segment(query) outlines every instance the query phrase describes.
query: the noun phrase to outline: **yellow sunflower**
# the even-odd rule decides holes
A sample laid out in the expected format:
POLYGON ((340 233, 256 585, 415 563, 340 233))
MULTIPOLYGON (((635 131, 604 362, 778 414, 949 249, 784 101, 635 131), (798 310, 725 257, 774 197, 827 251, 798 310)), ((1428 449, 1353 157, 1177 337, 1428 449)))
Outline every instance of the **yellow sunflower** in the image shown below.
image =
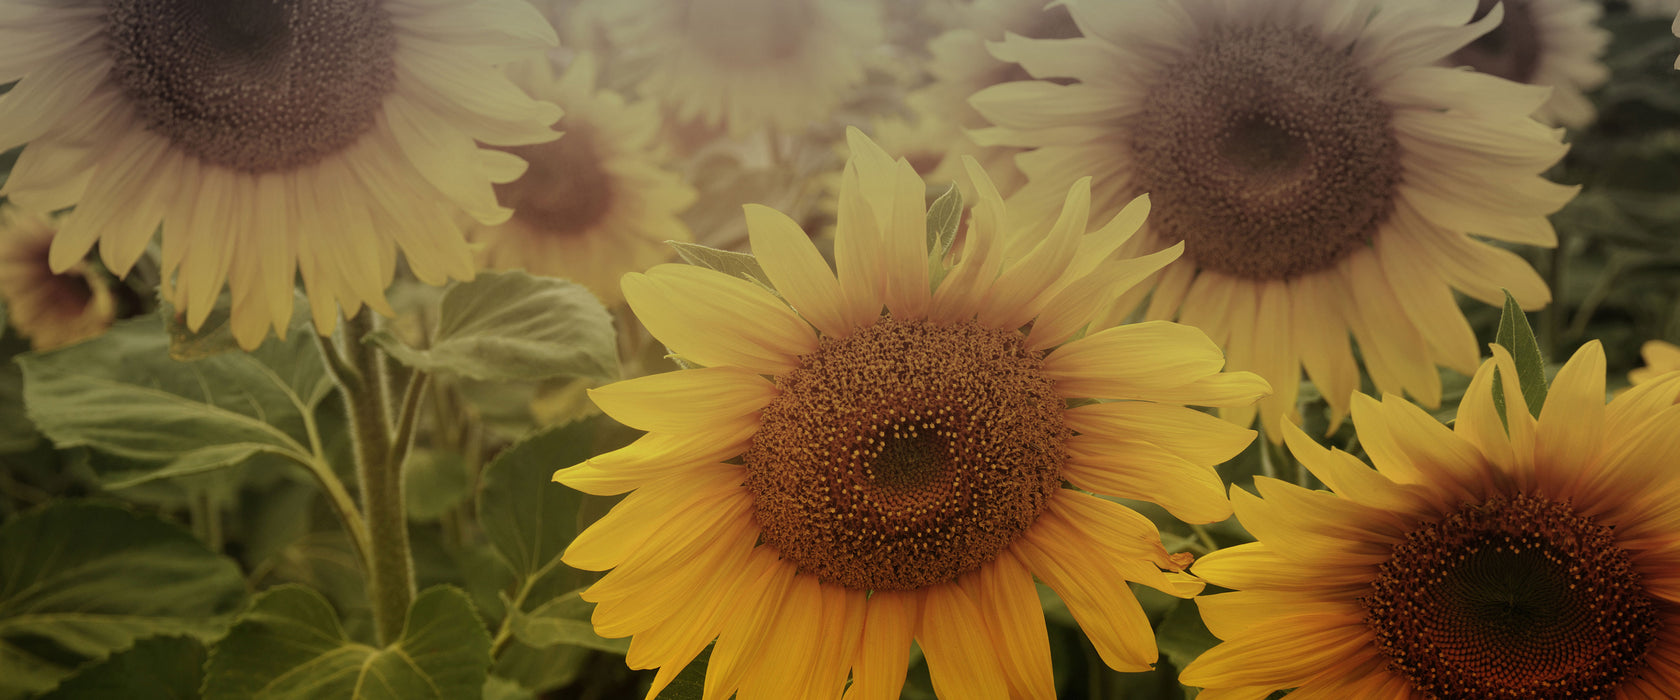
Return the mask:
POLYGON ((1590 124, 1597 114, 1592 104, 1582 93, 1601 86, 1609 77, 1609 69, 1600 61, 1611 35, 1596 24, 1604 9, 1597 0, 1478 0, 1476 19, 1486 15, 1496 3, 1502 3, 1505 14, 1500 25, 1447 57, 1443 65, 1462 65, 1511 80, 1555 88, 1551 97, 1534 115, 1544 122, 1577 128, 1590 124))
POLYGON ((491 184, 517 178, 525 163, 474 142, 508 147, 550 140, 558 109, 529 98, 492 67, 554 43, 553 30, 523 0, 65 0, 61 2, 7 2, 0 10, 0 81, 19 81, 0 101, 0 150, 28 142, 2 192, 25 209, 43 212, 80 204, 63 221, 50 255, 53 270, 68 270, 97 243, 108 269, 124 276, 161 226, 165 293, 197 329, 225 284, 232 291, 232 332, 247 349, 260 343, 270 327, 283 334, 292 312, 294 280, 301 274, 318 330, 329 333, 341 309, 352 316, 365 304, 389 314, 383 291, 392 278, 399 247, 418 278, 432 284, 473 276, 472 256, 452 217, 459 209, 484 223, 505 220, 512 212, 498 205, 491 184))
MULTIPOLYGON (((1359 383, 1350 333, 1378 390, 1437 405, 1441 391, 1437 363, 1469 375, 1477 367, 1478 346, 1451 290, 1498 305, 1507 287, 1524 309, 1540 308, 1551 299, 1544 281, 1516 254, 1467 235, 1551 247, 1557 239, 1545 215, 1567 203, 1576 190, 1538 177, 1566 151, 1559 134, 1528 117, 1549 91, 1476 72, 1431 65, 1499 24, 1500 10, 1466 26, 1476 4, 1470 0, 1431 0, 1425 5, 1364 0, 1151 0, 1123 3, 1069 0, 1065 3, 1086 38, 1058 40, 1007 39, 992 51, 1039 76, 1071 78, 1076 83, 1016 82, 988 88, 971 100, 997 126, 975 134, 983 141, 1034 148, 1016 158, 1029 180, 1010 205, 1046 216, 1057 192, 1081 174, 1093 174, 1093 211, 1110 213, 1139 193, 1150 193, 1156 213, 1124 252, 1133 255, 1184 242, 1185 255, 1156 278, 1146 317, 1194 324, 1227 349, 1232 368, 1253 370, 1269 380, 1276 392, 1258 406, 1273 441, 1285 416, 1294 421, 1302 367, 1326 397, 1339 424, 1359 383)), ((1227 409, 1226 417, 1246 426, 1254 408, 1227 409)), ((1113 311, 1127 315, 1146 290, 1142 287, 1113 311)))
POLYGON ((9 206, 0 209, 0 298, 4 299, 6 320, 21 335, 30 339, 33 350, 46 350, 63 346, 99 335, 113 322, 115 309, 114 297, 104 278, 79 261, 61 272, 55 273, 48 265, 48 253, 57 227, 37 217, 24 214, 9 206))
POLYGON ((1680 485, 1673 476, 1680 449, 1680 373, 1644 384, 1605 404, 1605 358, 1596 340, 1581 349, 1559 372, 1537 420, 1527 412, 1510 355, 1500 347, 1475 375, 1450 430, 1414 405, 1391 395, 1380 402, 1360 394, 1354 406, 1354 424, 1376 471, 1346 453, 1324 449, 1295 427, 1286 425, 1288 447, 1332 492, 1312 491, 1271 479, 1257 479, 1258 497, 1233 488, 1235 514, 1260 541, 1208 554, 1193 569, 1205 581, 1237 591, 1197 599, 1206 626, 1223 641, 1183 670, 1183 683, 1205 688, 1198 700, 1262 699, 1276 689, 1296 688, 1288 698, 1651 699, 1680 697, 1680 485), (1491 385, 1496 367, 1503 379, 1505 416, 1497 412, 1491 385))
POLYGON ((566 113, 557 126, 565 135, 556 141, 505 149, 530 164, 521 178, 495 187, 501 202, 515 213, 506 223, 473 227, 467 237, 478 245, 481 264, 493 269, 523 269, 534 274, 571 279, 587 287, 609 305, 622 301, 617 280, 625 273, 666 261, 674 253, 664 240, 689 241, 693 236, 678 215, 695 202, 695 192, 678 174, 662 169, 654 153, 659 137, 659 115, 652 101, 630 105, 618 94, 595 87, 595 62, 589 54, 581 54, 558 79, 546 57, 520 64, 509 70, 516 83, 538 99, 558 104, 566 113))
POLYGON ((931 181, 959 181, 962 155, 974 156, 989 174, 1002 194, 1009 197, 1025 180, 1013 159, 1023 149, 1003 146, 981 146, 961 131, 989 125, 983 116, 969 105, 968 99, 979 90, 1002 83, 1033 78, 1020 65, 991 56, 985 44, 1004 39, 1007 33, 1038 39, 1061 39, 1081 36, 1065 8, 1043 0, 977 0, 959 10, 956 27, 929 41, 931 82, 911 96, 911 106, 922 120, 950 125, 953 132, 943 164, 929 172, 931 181))
POLYGON ((558 472, 555 479, 590 494, 631 494, 572 543, 563 560, 576 568, 609 572, 583 595, 596 603, 593 624, 604 637, 633 636, 627 659, 632 668, 658 668, 654 694, 715 638, 706 676, 706 698, 837 697, 851 675, 848 699, 897 698, 914 639, 925 653, 936 692, 947 698, 1054 697, 1050 658, 1034 577, 1059 593, 1108 666, 1144 670, 1158 658, 1150 626, 1125 580, 1188 598, 1202 586, 1180 573, 1190 555, 1168 553, 1150 520, 1119 504, 1073 488, 1153 501, 1189 522, 1218 521, 1229 513, 1214 466, 1241 451, 1254 434, 1182 405, 1250 403, 1268 387, 1252 373, 1221 373, 1222 354, 1199 330, 1164 322, 1104 328, 1088 321, 1106 301, 1177 255, 1177 249, 1135 260, 1112 256, 1145 215, 1142 201, 1087 235, 1088 188, 1073 186, 1061 217, 1024 256, 1006 256, 1007 216, 996 190, 971 160, 968 169, 981 193, 960 259, 949 265, 926 249, 924 184, 904 159, 896 162, 854 128, 837 226, 837 278, 795 222, 767 207, 746 207, 752 247, 779 296, 751 281, 698 267, 666 265, 624 278, 626 298, 654 335, 697 368, 625 381, 591 392, 605 414, 649 433, 628 447, 558 472), (1070 399, 1130 399, 1068 408, 1070 399))
POLYGON ((641 94, 669 103, 679 122, 697 121, 740 137, 766 126, 793 133, 827 117, 853 87, 863 79, 866 55, 884 41, 878 4, 848 0, 611 0, 601 3, 599 17, 622 64, 641 77, 641 94))
POLYGON ((1660 340, 1651 340, 1642 345, 1641 354, 1646 364, 1645 367, 1637 368, 1629 372, 1628 379, 1632 384, 1640 384, 1670 372, 1680 371, 1680 346, 1660 340))

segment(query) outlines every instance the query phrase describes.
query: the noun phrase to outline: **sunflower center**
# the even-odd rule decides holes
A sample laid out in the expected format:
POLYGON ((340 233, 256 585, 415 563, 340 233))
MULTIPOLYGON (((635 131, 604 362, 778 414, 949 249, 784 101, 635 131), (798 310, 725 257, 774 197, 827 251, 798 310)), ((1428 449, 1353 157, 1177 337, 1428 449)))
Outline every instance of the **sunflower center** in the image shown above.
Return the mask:
POLYGON ((527 160, 528 170, 512 183, 494 185, 501 204, 513 208, 515 218, 541 231, 560 236, 571 235, 587 231, 601 220, 610 210, 615 194, 601 157, 593 129, 580 125, 567 125, 563 120, 560 127, 566 133, 558 139, 539 144, 501 149, 527 160))
POLYGON ((816 21, 816 9, 809 0, 688 0, 685 27, 688 36, 704 53, 726 64, 743 67, 757 67, 768 62, 785 61, 793 57, 809 39, 809 35, 816 21))
POLYGON ((1270 28, 1229 28, 1213 31, 1181 61, 1163 72, 1135 120, 1132 148, 1140 190, 1149 193, 1157 213, 1150 224, 1170 242, 1185 241, 1185 256, 1206 269, 1254 280, 1283 279, 1324 269, 1371 240, 1378 224, 1389 214, 1394 190, 1400 178, 1397 143, 1390 122, 1390 112, 1369 87, 1364 73, 1347 51, 1330 47, 1314 34, 1270 28))
POLYGON ((1394 557, 1382 565, 1364 602, 1368 625, 1395 666, 1429 697, 1543 700, 1609 697, 1624 678, 1643 665, 1642 659, 1659 626, 1652 598, 1645 593, 1627 552, 1616 544, 1613 530, 1575 512, 1569 504, 1521 495, 1468 506, 1447 518, 1414 531, 1394 549, 1394 557))
POLYGON ((148 127, 188 153, 210 163, 246 172, 268 172, 310 165, 349 146, 372 127, 395 80, 395 33, 389 17, 375 0, 108 0, 106 21, 114 65, 112 76, 148 127))
POLYGON ((1062 445, 1070 432, 1062 418, 1065 403, 1042 373, 1043 355, 1023 348, 1021 335, 968 322, 946 325, 886 319, 844 338, 830 338, 779 381, 781 393, 762 413, 760 430, 743 458, 764 541, 805 572, 832 583, 863 590, 908 590, 946 582, 991 560, 1034 522, 1061 483, 1062 445))
MULTIPOLYGON (((1524 83, 1532 81, 1539 66, 1542 45, 1539 27, 1530 3, 1520 0, 1504 0, 1504 17, 1499 25, 1451 55, 1447 61, 1451 65, 1467 65, 1477 71, 1524 83)), ((1483 19, 1500 0, 1480 0, 1473 21, 1483 19)))

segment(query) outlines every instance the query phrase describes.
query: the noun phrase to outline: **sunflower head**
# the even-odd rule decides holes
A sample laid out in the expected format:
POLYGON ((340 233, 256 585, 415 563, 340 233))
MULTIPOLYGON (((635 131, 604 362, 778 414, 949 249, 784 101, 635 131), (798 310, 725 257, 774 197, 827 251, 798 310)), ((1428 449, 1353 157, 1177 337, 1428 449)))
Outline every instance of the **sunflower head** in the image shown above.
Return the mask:
POLYGON ((597 604, 594 625, 605 636, 632 636, 630 666, 661 667, 656 690, 715 638, 706 692, 745 697, 836 696, 850 678, 853 697, 897 698, 913 640, 925 650, 936 691, 947 697, 1053 696, 1054 691, 1034 576, 1060 593, 1110 667, 1147 669, 1157 656, 1143 611, 1122 579, 1186 597, 1201 587, 1182 573, 1190 556, 1168 552, 1147 517, 1087 491, 1158 502, 1176 516, 1199 523, 1230 515, 1213 465, 1243 450, 1255 434, 1184 406, 1248 404, 1268 389, 1254 374, 1221 372, 1223 356, 1199 331, 1165 321, 1107 328, 1091 319, 1118 295, 1178 256, 1178 247, 1138 259, 1114 255, 1145 217, 1145 198, 1088 233, 1089 183, 1071 187, 1061 217, 1044 229, 1012 226, 1002 199, 972 157, 965 162, 979 196, 960 247, 953 250, 957 213, 929 220, 925 184, 907 160, 895 160, 855 129, 848 132, 849 161, 841 177, 833 270, 795 222, 766 207, 744 209, 756 263, 731 272, 669 264, 624 276, 624 297, 642 321, 689 369, 622 382, 589 392, 603 413, 649 434, 625 448, 558 472, 555 480, 593 494, 633 493, 571 545, 564 560, 580 569, 613 570, 583 595, 597 604))
POLYGON ((1392 395, 1381 402, 1360 395, 1354 405, 1354 422, 1375 470, 1341 451, 1327 451, 1291 425, 1286 439, 1295 456, 1332 490, 1326 494, 1267 479, 1257 481, 1259 497, 1233 490, 1235 513, 1260 542, 1215 552, 1194 567, 1205 580, 1237 591, 1202 599, 1201 609, 1210 629, 1225 641, 1185 669, 1184 682, 1211 689, 1284 689, 1327 697, 1624 698, 1680 695, 1680 541, 1680 487, 1671 476, 1680 441, 1680 372, 1636 386, 1605 405, 1605 356, 1596 341, 1585 346, 1560 370, 1537 416, 1531 415, 1518 388, 1516 365, 1501 346, 1472 379, 1452 429, 1392 395), (1297 653, 1275 654, 1284 638, 1297 653), (1502 377, 1500 403, 1495 401, 1494 376, 1502 377))
POLYGON ((0 298, 4 299, 7 320, 21 335, 30 338, 34 350, 47 350, 98 336, 112 323, 115 311, 114 297, 106 279, 83 262, 61 272, 54 272, 48 263, 48 253, 58 226, 40 218, 25 214, 11 207, 0 208, 0 298))

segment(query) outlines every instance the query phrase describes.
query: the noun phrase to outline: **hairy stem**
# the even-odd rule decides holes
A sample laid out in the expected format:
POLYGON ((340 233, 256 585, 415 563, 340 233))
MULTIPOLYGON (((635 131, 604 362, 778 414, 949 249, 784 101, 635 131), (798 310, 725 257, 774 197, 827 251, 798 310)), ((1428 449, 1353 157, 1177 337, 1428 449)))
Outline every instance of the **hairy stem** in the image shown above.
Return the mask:
POLYGON ((329 364, 345 396, 354 444, 362 510, 368 533, 368 591, 379 643, 386 646, 400 638, 406 613, 414 595, 411 552, 406 525, 401 467, 408 447, 395 448, 383 356, 363 340, 373 331, 373 312, 366 310, 345 322, 344 348, 328 348, 329 364))

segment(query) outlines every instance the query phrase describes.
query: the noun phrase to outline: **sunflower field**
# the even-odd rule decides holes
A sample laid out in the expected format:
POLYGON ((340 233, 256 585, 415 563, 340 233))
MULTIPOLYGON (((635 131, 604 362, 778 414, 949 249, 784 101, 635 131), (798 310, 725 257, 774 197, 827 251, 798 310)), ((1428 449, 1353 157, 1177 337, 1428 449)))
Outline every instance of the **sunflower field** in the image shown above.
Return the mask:
POLYGON ((1680 698, 1680 0, 0 0, 0 700, 1011 700, 1655 700, 1680 698))

